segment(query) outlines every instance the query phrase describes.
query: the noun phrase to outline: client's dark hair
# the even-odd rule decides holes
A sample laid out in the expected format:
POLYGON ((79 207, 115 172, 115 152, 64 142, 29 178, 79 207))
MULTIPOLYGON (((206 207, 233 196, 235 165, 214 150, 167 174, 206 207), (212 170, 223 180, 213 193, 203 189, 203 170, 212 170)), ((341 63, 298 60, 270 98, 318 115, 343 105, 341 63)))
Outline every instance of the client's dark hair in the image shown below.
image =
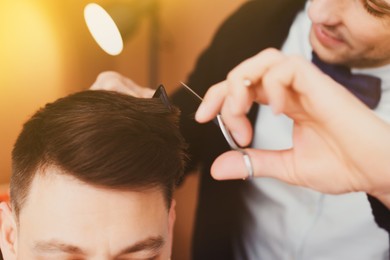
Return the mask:
POLYGON ((169 208, 174 187, 182 177, 185 161, 185 150, 186 146, 178 128, 178 110, 174 108, 169 108, 158 98, 142 99, 107 91, 83 91, 57 100, 53 103, 48 104, 33 115, 31 119, 26 122, 15 144, 12 155, 13 165, 10 188, 11 192, 11 202, 17 216, 27 198, 33 178, 38 171, 48 166, 53 166, 60 169, 61 173, 72 176, 88 184, 112 189, 131 190, 142 190, 150 188, 158 188, 162 190, 169 208))

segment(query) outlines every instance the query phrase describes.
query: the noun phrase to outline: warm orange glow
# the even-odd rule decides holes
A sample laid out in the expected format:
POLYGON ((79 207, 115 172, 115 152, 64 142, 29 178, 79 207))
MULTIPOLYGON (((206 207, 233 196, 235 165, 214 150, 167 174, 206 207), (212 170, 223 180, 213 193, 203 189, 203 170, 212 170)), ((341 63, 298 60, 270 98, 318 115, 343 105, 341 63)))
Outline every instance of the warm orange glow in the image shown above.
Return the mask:
MULTIPOLYGON (((1 58, 0 65, 0 71, 5 72, 0 74, 2 84, 0 85, 1 97, 12 95, 15 99, 3 100, 2 104, 14 104, 15 100, 25 97, 30 99, 42 86, 36 86, 35 82, 47 82, 47 86, 60 78, 61 70, 60 62, 61 60, 59 46, 55 34, 50 25, 51 23, 39 7, 31 2, 27 1, 7 1, 8 4, 2 5, 0 13, 1 19, 0 40, 1 44, 0 53, 1 58), (16 87, 16 81, 20 83, 19 87, 16 87)), ((45 96, 50 93, 56 94, 59 91, 54 88, 45 89, 45 96)))
POLYGON ((111 55, 118 55, 123 49, 123 41, 120 32, 115 23, 109 14, 99 5, 94 3, 90 3, 85 7, 84 11, 84 15, 86 23, 90 32, 95 40, 102 49, 106 52, 111 55))
POLYGON ((0 7, 0 122, 0 142, 1 146, 0 153, 0 183, 8 178, 11 167, 10 159, 12 146, 21 128, 23 122, 39 107, 63 94, 60 83, 63 78, 62 57, 57 35, 53 29, 52 23, 48 18, 44 9, 34 1, 2 1, 0 7))

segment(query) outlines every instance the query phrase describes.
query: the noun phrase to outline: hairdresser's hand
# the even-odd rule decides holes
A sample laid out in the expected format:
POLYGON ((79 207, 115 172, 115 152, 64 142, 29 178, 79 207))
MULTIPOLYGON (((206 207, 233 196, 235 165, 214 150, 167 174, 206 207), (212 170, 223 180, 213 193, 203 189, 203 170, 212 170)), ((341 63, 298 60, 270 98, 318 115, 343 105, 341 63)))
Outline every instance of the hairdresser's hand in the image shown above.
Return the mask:
MULTIPOLYGON (((237 66, 228 76, 227 80, 211 87, 196 115, 196 119, 200 122, 210 121, 220 111, 225 122, 237 141, 242 145, 247 145, 252 137, 252 130, 246 115, 253 102, 269 104, 275 114, 284 113, 294 120, 293 141, 293 149, 278 151, 270 151, 254 149, 247 149, 253 163, 256 176, 273 177, 292 184, 308 187, 325 193, 341 193, 355 191, 365 191, 378 197, 390 190, 390 176, 388 159, 390 140, 389 125, 383 122, 346 90, 320 71, 309 62, 297 57, 288 57, 276 50, 267 50, 237 66), (245 87, 247 78, 252 82, 250 87, 245 87)), ((238 179, 248 177, 242 156, 239 152, 229 151, 216 159, 211 170, 213 177, 217 179, 238 179)))
POLYGON ((106 71, 99 74, 96 80, 90 88, 92 90, 106 90, 115 91, 126 94, 136 97, 145 98, 151 98, 153 95, 155 90, 139 86, 134 82, 128 78, 125 77, 118 73, 110 71, 106 71))

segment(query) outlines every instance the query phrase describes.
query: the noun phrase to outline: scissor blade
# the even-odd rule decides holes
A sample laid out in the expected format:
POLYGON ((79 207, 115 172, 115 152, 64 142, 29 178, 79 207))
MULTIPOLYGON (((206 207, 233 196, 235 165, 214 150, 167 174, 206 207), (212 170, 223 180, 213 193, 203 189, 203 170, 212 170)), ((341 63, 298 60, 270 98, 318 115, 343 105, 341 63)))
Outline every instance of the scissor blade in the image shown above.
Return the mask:
MULTIPOLYGON (((181 82, 180 82, 185 88, 187 90, 197 98, 202 102, 203 100, 203 98, 202 98, 192 89, 187 85, 185 83, 181 82)), ((217 118, 214 118, 213 120, 214 124, 216 124, 219 128, 219 123, 217 118)))
MULTIPOLYGON (((218 114, 216 118, 213 119, 213 121, 221 130, 227 142, 231 148, 235 150, 239 150, 241 149, 240 147, 235 141, 227 127, 225 125, 220 114, 218 114)), ((185 83, 181 82, 180 82, 186 89, 194 95, 200 100, 202 101, 203 99, 193 90, 187 85, 185 83)))
MULTIPOLYGON (((246 168, 247 168, 248 174, 248 179, 252 179, 254 175, 254 171, 251 159, 250 158, 248 153, 236 143, 229 130, 225 125, 220 114, 218 114, 216 118, 213 119, 213 121, 220 129, 227 142, 231 149, 241 152, 243 156, 246 168)), ((182 82, 180 82, 184 87, 201 101, 203 101, 203 99, 193 90, 189 87, 189 86, 182 82)), ((245 177, 244 180, 246 179, 245 177)))
POLYGON ((184 87, 194 95, 201 101, 203 101, 203 98, 199 96, 196 92, 189 87, 189 86, 182 82, 180 82, 184 87))

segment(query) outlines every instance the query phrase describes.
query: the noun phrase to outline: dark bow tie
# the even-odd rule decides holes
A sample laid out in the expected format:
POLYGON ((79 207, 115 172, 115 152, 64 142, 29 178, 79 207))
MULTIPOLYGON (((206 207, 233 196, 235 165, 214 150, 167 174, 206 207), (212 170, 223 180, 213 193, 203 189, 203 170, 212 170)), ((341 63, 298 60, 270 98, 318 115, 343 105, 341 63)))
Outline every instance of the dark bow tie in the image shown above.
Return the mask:
POLYGON ((318 56, 313 52, 312 62, 320 69, 326 74, 330 76, 334 80, 345 87, 358 98, 370 108, 373 109, 378 105, 381 95, 381 79, 373 76, 360 74, 352 74, 349 68, 345 66, 328 64, 320 60, 318 56))

